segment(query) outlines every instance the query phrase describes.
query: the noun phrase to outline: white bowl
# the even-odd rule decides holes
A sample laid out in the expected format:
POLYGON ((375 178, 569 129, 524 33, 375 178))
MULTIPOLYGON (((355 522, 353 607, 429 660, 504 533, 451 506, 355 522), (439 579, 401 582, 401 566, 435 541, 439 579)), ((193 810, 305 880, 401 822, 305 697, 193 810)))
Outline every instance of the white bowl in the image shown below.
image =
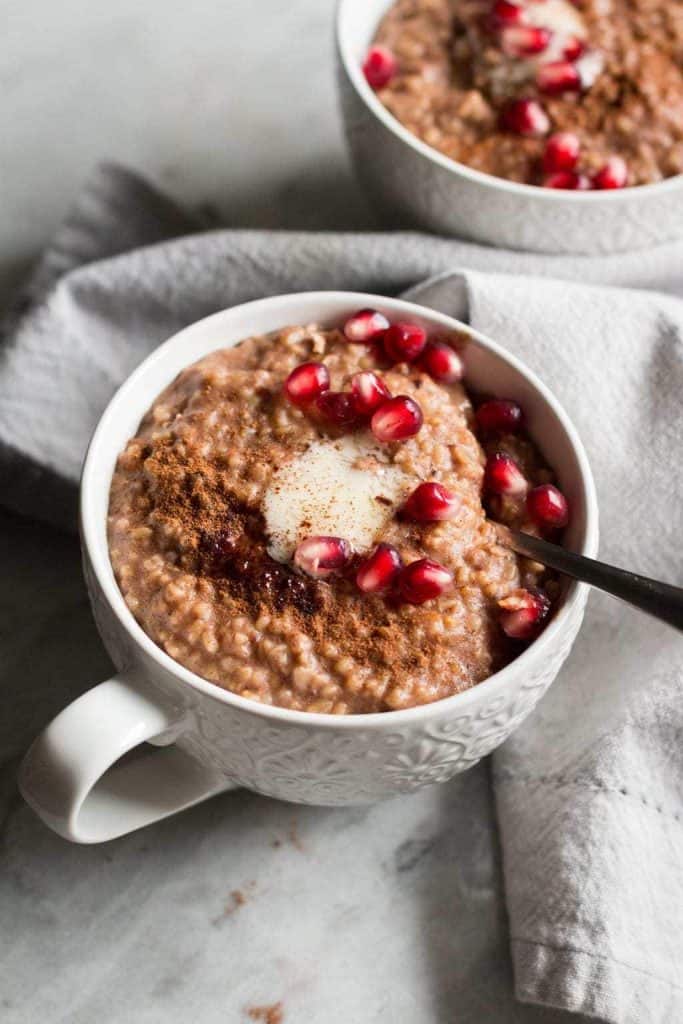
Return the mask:
POLYGON ((339 324, 355 309, 372 306, 394 319, 414 319, 433 331, 467 331, 472 339, 465 353, 467 380, 474 389, 517 399, 526 411, 529 427, 573 506, 567 542, 572 549, 593 557, 597 549, 597 510, 595 490, 583 445, 557 400, 529 369, 500 346, 450 317, 407 302, 358 293, 324 292, 271 297, 219 312, 181 331, 151 354, 120 388, 100 420, 86 456, 81 485, 81 525, 85 575, 97 625, 119 674, 84 694, 57 717, 33 745, 22 766, 19 785, 26 799, 52 828, 75 842, 98 842, 133 830, 236 784, 289 801, 316 804, 346 804, 372 801, 444 780, 473 765, 500 744, 529 713, 555 677, 570 650, 583 617, 587 588, 571 581, 556 612, 541 636, 513 662, 474 688, 429 705, 379 714, 344 716, 304 712, 263 705, 216 686, 174 661, 144 632, 127 607, 113 573, 107 545, 107 516, 110 484, 117 458, 156 396, 187 366, 210 352, 293 323, 339 324), (165 748, 131 761, 118 759, 144 740, 165 748))
POLYGON ((412 135, 381 103, 367 83, 360 66, 381 17, 391 5, 391 0, 339 0, 336 23, 339 86, 346 131, 357 173, 379 206, 387 212, 393 226, 422 228, 443 235, 450 235, 508 248, 542 252, 599 254, 637 249, 683 237, 683 174, 658 183, 620 190, 582 193, 547 189, 515 183, 476 171, 447 157, 412 135))

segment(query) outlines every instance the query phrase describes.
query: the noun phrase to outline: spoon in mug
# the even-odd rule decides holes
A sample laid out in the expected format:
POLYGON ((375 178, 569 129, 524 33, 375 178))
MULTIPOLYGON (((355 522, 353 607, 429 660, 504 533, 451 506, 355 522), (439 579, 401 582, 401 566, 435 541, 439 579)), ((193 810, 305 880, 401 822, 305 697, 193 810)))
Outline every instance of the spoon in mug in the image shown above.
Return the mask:
POLYGON ((563 574, 602 590, 683 631, 683 588, 651 579, 575 553, 542 539, 497 524, 497 532, 501 543, 523 556, 530 558, 563 574))

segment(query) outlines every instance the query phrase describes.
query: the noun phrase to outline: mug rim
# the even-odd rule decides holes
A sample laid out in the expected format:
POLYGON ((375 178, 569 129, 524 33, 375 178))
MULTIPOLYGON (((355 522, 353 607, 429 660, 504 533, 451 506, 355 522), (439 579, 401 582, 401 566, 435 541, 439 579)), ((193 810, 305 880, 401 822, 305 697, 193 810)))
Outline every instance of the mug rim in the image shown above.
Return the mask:
MULTIPOLYGON (((528 198, 532 197, 550 204, 598 203, 603 202, 615 205, 632 200, 634 193, 640 194, 644 197, 674 191, 683 187, 683 172, 657 182, 620 189, 586 191, 576 191, 549 189, 539 186, 511 181, 470 167, 442 153, 424 142, 406 128, 379 100, 365 79, 359 64, 349 51, 343 22, 353 4, 359 0, 337 0, 335 20, 335 35, 338 55, 348 79, 359 97, 371 114, 402 142, 426 159, 453 175, 463 177, 483 186, 528 198)), ((384 0, 385 14, 393 0, 384 0)))
MULTIPOLYGON (((486 696, 494 697, 511 683, 516 675, 523 674, 561 638, 575 608, 585 602, 587 586, 570 579, 561 606, 538 638, 504 667, 473 687, 430 703, 392 711, 345 715, 297 710, 266 704, 241 696, 198 675, 171 657, 144 631, 126 604, 112 569, 107 542, 99 544, 97 532, 98 515, 92 495, 94 487, 106 486, 97 480, 99 446, 106 436, 117 409, 140 377, 149 371, 150 366, 164 361, 171 349, 183 344, 188 334, 202 327, 212 327, 225 318, 238 313, 258 314, 268 307, 315 301, 342 301, 352 309, 378 304, 391 307, 398 313, 419 317, 447 330, 464 332, 481 347, 505 362, 525 379, 542 402, 549 406, 565 432, 577 463, 585 511, 585 523, 579 553, 592 557, 598 552, 598 511, 596 491, 586 452, 574 425, 553 393, 524 363, 498 343, 455 318, 410 301, 368 293, 340 291, 314 291, 271 296, 225 308, 190 324, 175 333, 147 356, 119 386, 101 416, 91 438, 84 460, 79 497, 81 538, 100 591, 118 622, 133 643, 165 671, 204 695, 256 716, 290 724, 344 729, 397 727, 449 712, 457 713, 486 696)), ((150 404, 158 397, 156 392, 148 398, 150 404)), ((197 360, 190 357, 186 367, 197 360)))

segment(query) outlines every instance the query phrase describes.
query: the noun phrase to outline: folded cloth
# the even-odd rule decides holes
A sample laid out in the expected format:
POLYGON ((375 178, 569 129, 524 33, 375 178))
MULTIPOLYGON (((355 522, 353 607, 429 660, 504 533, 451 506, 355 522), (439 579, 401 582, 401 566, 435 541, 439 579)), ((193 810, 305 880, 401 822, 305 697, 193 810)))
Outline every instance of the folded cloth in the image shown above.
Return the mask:
MULTIPOLYGON (((9 319, 0 357, 0 501, 16 510, 73 528, 78 472, 89 436, 110 394, 137 363, 167 336, 191 321, 240 301, 289 291, 335 288, 399 294, 461 317, 503 343, 536 370, 561 399, 582 434, 595 473, 601 509, 602 555, 606 560, 680 583, 683 566, 678 541, 683 523, 681 396, 683 388, 683 242, 649 252, 598 258, 545 256, 508 252, 412 233, 345 234, 215 230, 196 234, 197 223, 130 173, 109 166, 99 169, 41 261, 24 296, 9 319)), ((594 595, 572 656, 548 695, 520 730, 492 758, 517 996, 522 1000, 552 1005, 620 1024, 661 1024, 683 1020, 683 988, 678 971, 683 959, 683 712, 680 698, 683 645, 675 632, 601 595, 594 595)))

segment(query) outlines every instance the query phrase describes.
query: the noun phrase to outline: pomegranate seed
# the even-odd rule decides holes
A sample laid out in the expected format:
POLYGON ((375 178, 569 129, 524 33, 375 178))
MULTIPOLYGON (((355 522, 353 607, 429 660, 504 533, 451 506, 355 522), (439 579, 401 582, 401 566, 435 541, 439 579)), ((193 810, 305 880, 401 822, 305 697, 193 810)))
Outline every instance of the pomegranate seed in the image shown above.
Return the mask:
POLYGON ((552 95, 570 91, 579 91, 582 86, 580 75, 575 65, 568 61, 555 61, 543 65, 537 70, 536 83, 540 91, 552 95))
POLYGON ((410 397, 401 395, 385 401, 374 413, 371 420, 371 429, 377 439, 383 442, 401 441, 415 435, 421 427, 423 422, 423 415, 420 406, 410 397))
POLYGON ((584 43, 578 36, 569 36, 565 41, 562 52, 565 59, 569 61, 575 61, 583 54, 585 47, 584 43))
POLYGON ((524 8, 515 3, 509 2, 509 0, 496 0, 491 11, 491 22, 494 27, 511 26, 523 24, 526 19, 526 12, 524 8))
POLYGON ((527 493, 528 487, 527 481, 515 461, 505 452, 496 452, 487 459, 485 470, 485 487, 489 492, 511 496, 521 496, 527 493))
POLYGON ((373 309, 362 309, 351 316, 344 325, 343 332, 348 341, 355 343, 371 343, 389 327, 389 322, 384 315, 373 309))
POLYGON ((566 498, 558 488, 551 484, 543 484, 532 489, 527 496, 527 511, 536 524, 542 527, 547 527, 557 529, 565 527, 569 519, 569 507, 566 498))
POLYGON ((295 405, 306 405, 328 390, 330 386, 330 377, 327 368, 324 364, 316 362, 309 362, 297 366, 289 375, 285 381, 284 388, 287 398, 295 405))
POLYGON ((349 428, 359 425, 360 419, 353 399, 350 394, 343 392, 335 392, 327 391, 318 397, 316 404, 321 416, 330 423, 343 428, 349 428))
POLYGON ((464 374, 464 366, 461 358, 451 346, 443 342, 434 340, 427 343, 419 361, 419 366, 434 379, 444 383, 452 384, 461 380, 464 374))
POLYGON ((549 174, 560 171, 570 171, 574 169, 578 160, 580 151, 580 142, 578 136, 571 132, 558 132, 549 137, 546 143, 543 159, 543 169, 549 174))
POLYGON ((550 610, 550 603, 546 595, 541 590, 530 590, 519 589, 498 603, 502 611, 500 618, 500 624, 503 631, 508 637, 519 640, 528 640, 537 635, 550 610))
POLYGON ((362 68, 369 86, 376 90, 380 89, 387 85, 397 71, 397 62, 393 54, 387 48, 380 46, 373 46, 368 51, 362 68))
POLYGON ((354 375, 351 380, 351 392, 356 411, 360 416, 369 416, 382 404, 392 396, 384 380, 372 371, 362 371, 354 375))
POLYGON ((371 555, 360 563, 356 575, 356 583, 359 589, 365 593, 381 593, 389 589, 395 581, 402 567, 402 559, 396 548, 388 544, 381 543, 371 555))
POLYGON ((603 190, 612 189, 619 189, 626 186, 628 178, 628 169, 625 161, 620 157, 615 155, 609 158, 605 165, 594 175, 592 183, 594 188, 603 190))
POLYGON ((483 403, 476 411, 476 421, 479 428, 485 433, 494 433, 498 432, 515 433, 522 427, 524 419, 521 407, 515 401, 502 399, 493 399, 483 403))
POLYGON ((437 483, 427 482, 419 485, 408 498, 401 511, 404 517, 415 521, 430 522, 448 520, 456 517, 460 509, 461 503, 458 497, 442 485, 437 483))
POLYGON ((591 183, 587 176, 571 171, 560 171, 545 177, 542 183, 543 187, 554 189, 573 190, 585 191, 591 189, 591 183))
POLYGON ((426 331, 417 324, 401 322, 390 326, 383 336, 383 344, 386 354, 396 362, 413 362, 422 352, 426 343, 426 331))
POLYGON ((320 536, 308 537, 298 544, 294 554, 294 564, 305 573, 310 576, 323 579, 344 567, 350 556, 350 548, 348 542, 338 537, 320 536))
POLYGON ((503 110, 501 116, 502 128, 524 136, 540 136, 546 134, 550 127, 550 121, 544 109, 537 101, 528 98, 511 101, 503 110))
POLYGON ((404 601, 413 604, 420 604, 438 597, 451 587, 453 583, 453 577, 450 571, 439 563, 428 558, 424 558, 411 563, 403 569, 399 577, 398 583, 400 594, 404 601))
POLYGON ((547 28, 523 25, 505 28, 501 34, 501 47, 506 56, 523 58, 543 52, 549 44, 552 34, 547 28))

